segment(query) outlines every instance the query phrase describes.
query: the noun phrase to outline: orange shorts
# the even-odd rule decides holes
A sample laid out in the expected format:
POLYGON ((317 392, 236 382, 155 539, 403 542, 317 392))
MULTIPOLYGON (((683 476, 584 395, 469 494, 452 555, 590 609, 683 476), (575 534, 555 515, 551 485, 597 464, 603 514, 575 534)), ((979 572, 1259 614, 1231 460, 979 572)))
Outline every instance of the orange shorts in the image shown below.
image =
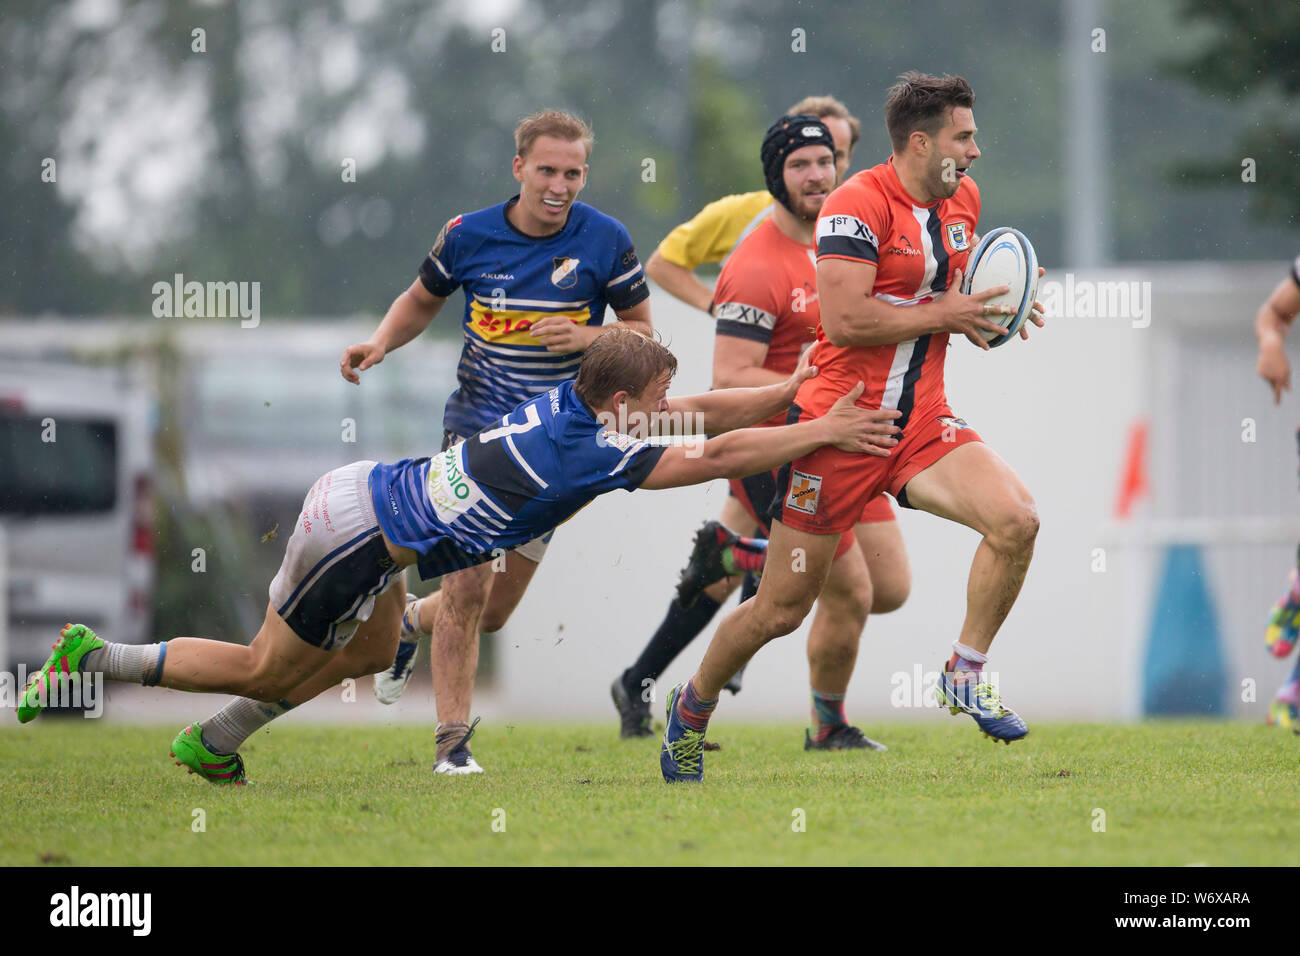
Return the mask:
MULTIPOLYGON (((781 468, 770 472, 764 472, 742 479, 729 479, 730 492, 741 504, 765 535, 770 535, 771 510, 778 497, 777 488, 785 489, 779 484, 781 468)), ((875 496, 868 501, 857 523, 876 523, 896 520, 892 507, 884 494, 875 496)), ((855 537, 851 528, 842 534, 834 556, 838 558, 851 549, 855 541, 855 537)))
MULTIPOLYGON (((902 438, 887 458, 841 451, 830 445, 823 446, 783 468, 779 483, 783 496, 773 509, 773 517, 791 528, 813 534, 841 534, 865 519, 864 509, 885 491, 909 508, 903 488, 914 476, 964 443, 983 440, 964 420, 955 417, 946 404, 922 414, 912 413, 902 438)), ((797 420, 792 412, 791 420, 805 421, 812 417, 800 410, 797 420)))

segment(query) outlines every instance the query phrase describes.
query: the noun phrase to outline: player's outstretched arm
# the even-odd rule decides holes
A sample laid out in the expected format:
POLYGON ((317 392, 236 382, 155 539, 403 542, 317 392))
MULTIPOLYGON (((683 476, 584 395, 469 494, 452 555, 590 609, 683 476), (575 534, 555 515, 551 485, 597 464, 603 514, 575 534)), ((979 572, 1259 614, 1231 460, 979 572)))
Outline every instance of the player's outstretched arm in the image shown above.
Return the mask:
POLYGON ((650 489, 661 489, 695 484, 718 478, 739 478, 773 469, 829 443, 844 451, 888 457, 899 430, 891 421, 900 414, 896 409, 861 409, 854 404, 863 392, 863 383, 859 382, 848 392, 839 398, 824 416, 807 422, 772 428, 746 428, 710 439, 701 445, 669 447, 640 487, 650 489))
POLYGON ((1257 372, 1273 390, 1275 404, 1280 404, 1283 391, 1290 390, 1290 369, 1284 346, 1287 333, 1292 322, 1300 309, 1300 286, 1292 279, 1288 278, 1279 285, 1258 311, 1255 323, 1255 330, 1259 348, 1257 372))
POLYGON ((718 434, 756 425, 788 409, 793 402, 800 386, 805 380, 818 374, 816 367, 810 365, 811 349, 804 351, 794 372, 789 378, 772 385, 741 388, 723 388, 695 395, 668 398, 668 413, 656 420, 654 430, 658 434, 718 434))
POLYGON ((421 280, 417 278, 412 285, 395 299, 380 324, 367 342, 350 346, 344 351, 340 364, 340 371, 345 380, 357 385, 360 381, 358 373, 380 363, 387 353, 407 343, 424 331, 436 316, 447 298, 434 295, 425 288, 421 280))

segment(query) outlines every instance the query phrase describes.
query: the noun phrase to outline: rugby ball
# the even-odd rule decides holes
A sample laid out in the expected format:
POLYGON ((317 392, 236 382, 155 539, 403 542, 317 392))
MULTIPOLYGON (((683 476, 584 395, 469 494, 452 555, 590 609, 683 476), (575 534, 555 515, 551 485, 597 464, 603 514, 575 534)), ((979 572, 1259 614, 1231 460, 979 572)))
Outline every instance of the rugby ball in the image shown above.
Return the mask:
POLYGON ((983 236, 969 258, 963 277, 962 293, 975 294, 999 286, 1010 286, 1009 293, 988 299, 986 305, 1013 305, 1017 311, 1013 314, 987 317, 1007 330, 1001 334, 981 329, 980 334, 991 347, 997 347, 1015 337, 1031 314, 1036 298, 1039 278, 1036 254, 1031 242, 1019 230, 1009 227, 998 227, 983 236))

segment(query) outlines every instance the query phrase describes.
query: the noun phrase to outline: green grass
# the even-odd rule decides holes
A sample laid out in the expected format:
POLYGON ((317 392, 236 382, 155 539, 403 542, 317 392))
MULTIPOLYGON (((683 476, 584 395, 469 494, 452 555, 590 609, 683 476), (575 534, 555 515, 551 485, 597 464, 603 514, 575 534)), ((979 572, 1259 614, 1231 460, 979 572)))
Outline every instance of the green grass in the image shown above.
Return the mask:
POLYGON ((431 774, 432 734, 425 728, 288 726, 261 732, 245 750, 252 786, 215 788, 171 765, 166 750, 176 727, 122 727, 68 717, 0 732, 0 864, 134 865, 347 864, 889 864, 943 866, 978 864, 1114 865, 1293 864, 1300 831, 1297 808, 1300 738, 1258 725, 1172 722, 1135 725, 1036 725, 1029 739, 1008 747, 982 739, 968 721, 936 717, 930 721, 869 728, 892 746, 888 753, 804 753, 801 728, 727 724, 714 729, 723 750, 707 754, 705 785, 667 787, 659 777, 656 740, 619 741, 608 726, 485 725, 475 734, 474 751, 490 772, 480 777, 436 778, 431 774), (806 814, 806 832, 793 832, 796 807, 806 814), (1105 832, 1094 832, 1094 809, 1105 810, 1105 832), (196 808, 203 810, 206 832, 193 832, 196 808), (505 832, 492 830, 497 809, 504 810, 505 832))

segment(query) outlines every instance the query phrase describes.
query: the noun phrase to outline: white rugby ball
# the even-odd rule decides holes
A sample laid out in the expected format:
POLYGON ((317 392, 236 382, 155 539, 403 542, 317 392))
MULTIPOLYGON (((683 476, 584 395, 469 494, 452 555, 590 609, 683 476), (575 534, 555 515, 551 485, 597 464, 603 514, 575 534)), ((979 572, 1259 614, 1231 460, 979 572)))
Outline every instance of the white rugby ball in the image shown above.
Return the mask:
POLYGON ((970 256, 963 276, 962 291, 967 294, 976 294, 998 286, 1010 286, 1010 292, 986 300, 986 305, 1009 305, 1017 308, 1014 315, 987 316, 991 321, 1002 326, 1006 331, 1002 333, 983 330, 979 333, 991 347, 997 347, 1015 337, 1031 314, 1036 297, 1039 279, 1036 253, 1030 241, 1019 231, 1010 227, 998 227, 983 236, 970 256))

